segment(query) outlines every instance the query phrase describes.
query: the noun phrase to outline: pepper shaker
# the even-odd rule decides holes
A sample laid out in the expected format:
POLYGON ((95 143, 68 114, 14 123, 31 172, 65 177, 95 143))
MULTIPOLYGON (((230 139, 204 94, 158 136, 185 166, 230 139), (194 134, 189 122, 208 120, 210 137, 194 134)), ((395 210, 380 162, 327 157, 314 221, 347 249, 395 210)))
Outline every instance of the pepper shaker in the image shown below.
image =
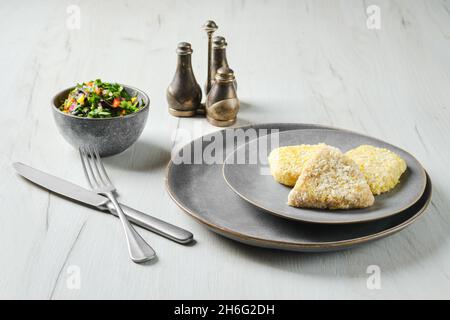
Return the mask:
MULTIPOLYGON (((212 50, 211 73, 212 77, 210 81, 211 88, 214 83, 215 79, 215 75, 220 67, 229 68, 226 53, 227 43, 224 37, 220 36, 214 36, 212 44, 212 50)), ((235 79, 234 82, 235 89, 237 89, 237 84, 235 79)))
POLYGON ((206 32, 208 37, 208 53, 207 70, 208 74, 207 75, 207 79, 205 87, 205 94, 206 96, 209 92, 211 88, 211 80, 214 79, 214 74, 213 76, 211 67, 212 53, 212 35, 218 28, 217 24, 213 21, 211 20, 207 20, 203 26, 203 28, 206 32))
POLYGON ((226 127, 232 125, 236 122, 237 114, 239 110, 240 103, 235 90, 234 83, 235 79, 233 70, 226 67, 222 67, 216 71, 215 81, 206 99, 206 119, 212 124, 219 127, 226 127))
POLYGON ((169 106, 169 113, 178 117, 189 117, 194 116, 201 103, 202 93, 201 89, 196 80, 193 71, 191 63, 191 56, 193 51, 190 44, 186 42, 182 42, 178 44, 177 50, 178 60, 176 72, 173 79, 166 92, 167 101, 169 106))

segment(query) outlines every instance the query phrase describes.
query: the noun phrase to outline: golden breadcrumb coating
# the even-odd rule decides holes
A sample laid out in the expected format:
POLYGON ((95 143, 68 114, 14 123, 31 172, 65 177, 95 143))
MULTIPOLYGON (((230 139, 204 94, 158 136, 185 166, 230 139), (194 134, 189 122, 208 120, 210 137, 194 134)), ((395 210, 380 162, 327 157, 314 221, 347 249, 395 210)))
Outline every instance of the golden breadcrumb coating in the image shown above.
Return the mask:
POLYGON ((347 152, 346 155, 354 161, 359 167, 371 189, 372 193, 376 195, 386 192, 394 188, 399 183, 401 175, 404 173, 407 167, 406 163, 403 159, 393 152, 389 150, 368 145, 362 145, 347 152))
POLYGON ((346 156, 337 148, 324 145, 304 164, 303 169, 294 187, 289 194, 288 199, 288 204, 292 206, 301 207, 339 209, 364 208, 373 205, 374 201, 374 197, 363 175, 355 162, 346 156))
POLYGON ((272 150, 268 158, 271 173, 275 180, 280 183, 289 186, 294 186, 301 173, 303 166, 307 160, 309 160, 314 153, 318 151, 324 144, 311 145, 303 144, 301 145, 281 147, 272 150))

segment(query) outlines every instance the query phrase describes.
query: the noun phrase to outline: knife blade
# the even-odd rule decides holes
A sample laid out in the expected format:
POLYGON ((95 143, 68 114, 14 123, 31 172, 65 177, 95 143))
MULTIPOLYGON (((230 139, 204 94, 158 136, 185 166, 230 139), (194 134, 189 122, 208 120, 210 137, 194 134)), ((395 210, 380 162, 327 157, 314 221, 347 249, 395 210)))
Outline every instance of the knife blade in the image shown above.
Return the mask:
MULTIPOLYGON (((19 162, 12 163, 14 168, 22 177, 52 192, 77 201, 83 203, 87 204, 103 211, 108 211, 117 217, 117 214, 111 202, 107 198, 87 189, 81 187, 75 184, 63 179, 44 172, 19 162)), ((121 204, 122 209, 131 222, 155 233, 179 243, 186 244, 193 240, 193 234, 186 230, 154 217, 132 208, 125 205, 121 204)))

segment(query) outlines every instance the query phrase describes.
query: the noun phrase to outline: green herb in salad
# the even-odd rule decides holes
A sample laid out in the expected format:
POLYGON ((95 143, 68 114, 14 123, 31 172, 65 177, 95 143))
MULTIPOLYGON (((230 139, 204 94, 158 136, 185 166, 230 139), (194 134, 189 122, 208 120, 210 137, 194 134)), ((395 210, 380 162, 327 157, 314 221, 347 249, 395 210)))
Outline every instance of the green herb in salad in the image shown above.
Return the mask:
POLYGON ((145 105, 144 101, 138 101, 137 93, 130 95, 120 84, 103 82, 99 79, 79 84, 73 89, 60 107, 61 111, 75 116, 91 118, 105 118, 122 116, 134 113, 142 109, 145 105))

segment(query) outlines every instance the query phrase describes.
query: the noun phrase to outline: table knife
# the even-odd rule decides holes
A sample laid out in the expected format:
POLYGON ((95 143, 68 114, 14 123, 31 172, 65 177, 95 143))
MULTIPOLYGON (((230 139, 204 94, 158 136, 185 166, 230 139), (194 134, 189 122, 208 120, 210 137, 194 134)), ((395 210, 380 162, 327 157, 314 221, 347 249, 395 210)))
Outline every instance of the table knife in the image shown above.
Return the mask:
MULTIPOLYGON (((94 207, 100 210, 109 212, 116 216, 118 215, 109 199, 94 192, 81 187, 75 184, 60 178, 41 171, 19 162, 14 162, 13 166, 20 175, 34 183, 50 191, 63 196, 94 207)), ((153 232, 176 242, 184 244, 188 243, 193 240, 193 234, 186 230, 151 216, 125 205, 121 204, 122 209, 131 222, 153 232)))

